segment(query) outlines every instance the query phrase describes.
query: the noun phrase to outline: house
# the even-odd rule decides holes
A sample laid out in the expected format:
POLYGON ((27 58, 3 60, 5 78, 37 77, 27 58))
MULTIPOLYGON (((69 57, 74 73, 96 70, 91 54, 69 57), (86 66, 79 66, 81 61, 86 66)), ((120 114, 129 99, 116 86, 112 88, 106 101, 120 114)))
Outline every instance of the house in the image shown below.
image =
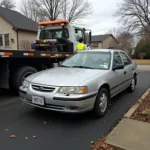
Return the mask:
POLYGON ((36 39, 37 31, 38 28, 37 23, 28 18, 16 11, 10 10, 6 8, 0 7, 0 49, 13 50, 25 50, 30 49, 30 46, 32 42, 36 39))
POLYGON ((91 45, 92 49, 98 49, 96 48, 103 49, 114 48, 118 48, 119 44, 119 43, 115 37, 111 34, 107 34, 103 35, 98 35, 92 36, 91 44, 92 43, 91 45))

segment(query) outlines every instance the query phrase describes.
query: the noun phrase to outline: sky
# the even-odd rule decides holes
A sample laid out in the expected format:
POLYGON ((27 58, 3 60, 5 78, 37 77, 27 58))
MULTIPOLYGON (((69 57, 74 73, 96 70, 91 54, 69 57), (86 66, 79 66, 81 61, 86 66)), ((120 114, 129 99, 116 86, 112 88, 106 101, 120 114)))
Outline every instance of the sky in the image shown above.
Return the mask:
MULTIPOLYGON (((87 28, 91 29, 93 35, 102 34, 107 34, 110 29, 115 28, 119 26, 118 20, 117 18, 113 16, 117 9, 117 4, 123 0, 89 0, 92 4, 92 9, 93 7, 92 13, 87 19, 83 21, 84 26, 87 28)), ((21 0, 15 0, 18 8, 21 3, 21 0)))
POLYGON ((114 13, 116 12, 117 8, 117 4, 123 0, 90 0, 91 4, 92 2, 93 12, 92 14, 87 20, 86 22, 85 20, 86 26, 90 28, 94 34, 103 34, 107 33, 110 29, 119 27, 118 18, 114 17, 114 13))

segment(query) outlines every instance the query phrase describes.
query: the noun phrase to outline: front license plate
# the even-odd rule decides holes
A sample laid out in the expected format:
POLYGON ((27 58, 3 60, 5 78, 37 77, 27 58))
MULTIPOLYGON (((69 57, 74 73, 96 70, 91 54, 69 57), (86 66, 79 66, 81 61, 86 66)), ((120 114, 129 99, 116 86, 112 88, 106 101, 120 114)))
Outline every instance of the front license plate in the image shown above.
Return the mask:
POLYGON ((45 106, 44 105, 44 97, 36 96, 32 96, 32 103, 39 105, 45 106))

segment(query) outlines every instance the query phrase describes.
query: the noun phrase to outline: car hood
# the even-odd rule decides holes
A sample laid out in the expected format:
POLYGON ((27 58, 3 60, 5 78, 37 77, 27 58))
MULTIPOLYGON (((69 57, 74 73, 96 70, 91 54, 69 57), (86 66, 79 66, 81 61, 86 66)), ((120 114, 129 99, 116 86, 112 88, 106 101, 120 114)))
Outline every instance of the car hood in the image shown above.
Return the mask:
POLYGON ((58 86, 78 86, 91 78, 95 76, 104 72, 106 71, 102 70, 90 69, 72 68, 68 68, 59 67, 51 69, 50 69, 36 73, 28 77, 27 76, 27 80, 33 83, 45 85, 58 86))

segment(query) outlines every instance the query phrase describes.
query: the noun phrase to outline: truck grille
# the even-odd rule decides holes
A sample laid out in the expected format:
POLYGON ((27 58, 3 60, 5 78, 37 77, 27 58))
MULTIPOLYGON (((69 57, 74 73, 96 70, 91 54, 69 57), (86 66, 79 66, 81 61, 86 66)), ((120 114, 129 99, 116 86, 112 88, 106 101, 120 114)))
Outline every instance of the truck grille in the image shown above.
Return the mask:
POLYGON ((56 89, 55 88, 46 86, 36 85, 32 85, 32 89, 37 90, 35 91, 48 92, 52 92, 56 89))

